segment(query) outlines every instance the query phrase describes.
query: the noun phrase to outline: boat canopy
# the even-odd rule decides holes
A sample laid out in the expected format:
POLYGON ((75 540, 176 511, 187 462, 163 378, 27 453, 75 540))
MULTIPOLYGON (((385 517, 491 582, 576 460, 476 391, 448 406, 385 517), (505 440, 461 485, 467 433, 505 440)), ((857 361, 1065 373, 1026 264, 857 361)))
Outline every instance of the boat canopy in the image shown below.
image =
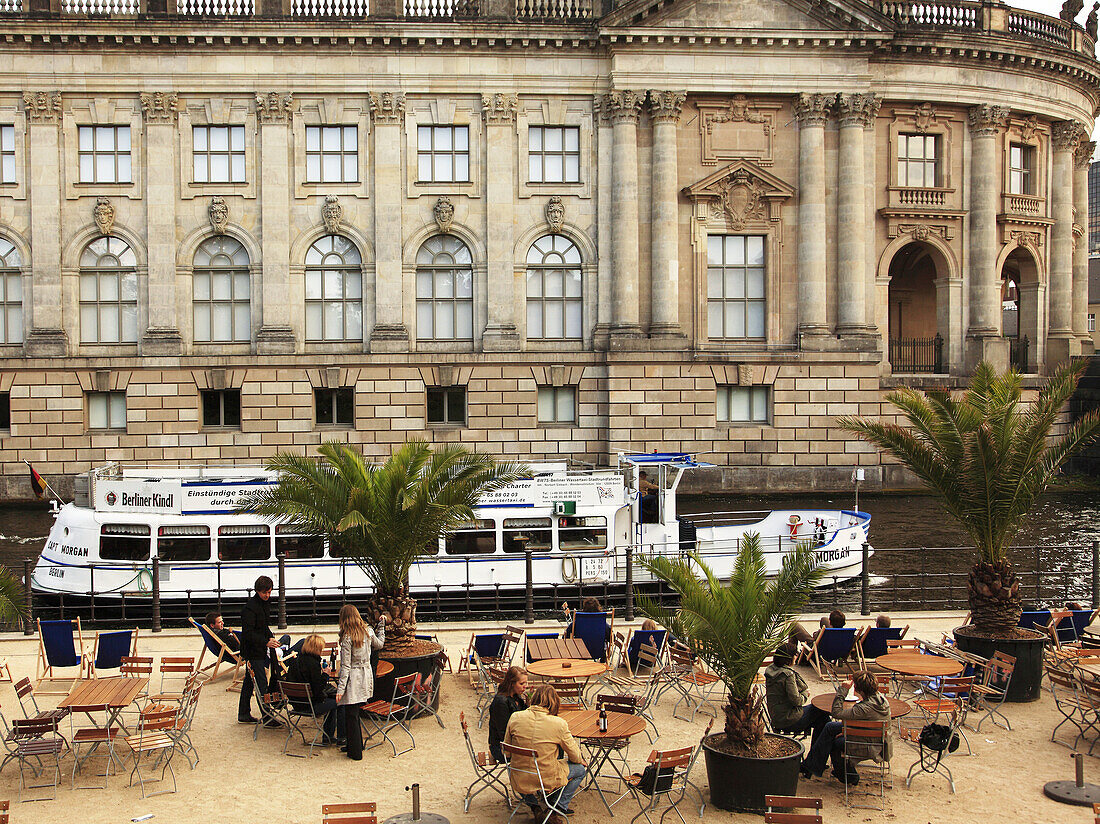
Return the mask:
POLYGON ((665 465, 679 469, 690 469, 715 467, 716 464, 694 460, 689 453, 638 453, 626 454, 620 453, 619 458, 620 462, 637 466, 658 465, 665 465))

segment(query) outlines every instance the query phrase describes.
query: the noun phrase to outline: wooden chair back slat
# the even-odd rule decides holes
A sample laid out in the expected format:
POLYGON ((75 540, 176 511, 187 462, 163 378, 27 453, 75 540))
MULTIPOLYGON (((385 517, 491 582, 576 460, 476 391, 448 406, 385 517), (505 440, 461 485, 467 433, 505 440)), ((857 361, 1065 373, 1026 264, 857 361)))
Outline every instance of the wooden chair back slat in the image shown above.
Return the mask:
POLYGON ((29 678, 23 678, 15 684, 14 688, 18 698, 21 699, 29 694, 33 694, 33 686, 29 678))
POLYGON ((150 657, 123 657, 121 661, 120 674, 127 676, 147 676, 152 674, 154 658, 150 657))
POLYGON ((351 802, 349 803, 331 803, 322 805, 322 813, 325 815, 349 813, 376 813, 377 809, 376 802, 351 802))
POLYGON ((665 768, 677 768, 685 766, 690 760, 695 748, 689 747, 660 751, 661 750, 652 750, 646 762, 658 765, 658 769, 665 768))
POLYGON ((765 824, 822 824, 823 820, 819 812, 823 806, 822 799, 810 797, 784 796, 765 796, 765 805, 767 809, 765 816, 765 824), (814 813, 797 812, 801 810, 812 810, 819 811, 814 813), (792 812, 780 812, 773 808, 785 810, 792 810, 792 812))

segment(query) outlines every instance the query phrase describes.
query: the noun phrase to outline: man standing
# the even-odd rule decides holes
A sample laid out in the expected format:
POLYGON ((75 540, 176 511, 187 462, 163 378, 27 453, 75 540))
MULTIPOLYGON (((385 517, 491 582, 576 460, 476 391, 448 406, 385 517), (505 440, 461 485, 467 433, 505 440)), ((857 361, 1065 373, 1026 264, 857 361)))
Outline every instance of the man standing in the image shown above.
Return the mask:
MULTIPOLYGON (((240 642, 242 659, 251 664, 258 687, 263 694, 268 691, 267 668, 269 661, 269 651, 279 646, 268 625, 270 620, 270 606, 269 601, 273 587, 273 580, 267 576, 260 576, 255 580, 253 596, 247 600, 242 610, 240 642)), ((254 692, 252 679, 246 677, 241 688, 238 711, 238 722, 243 723, 255 723, 257 719, 251 715, 251 700, 254 692)), ((281 726, 276 719, 265 719, 264 724, 270 726, 281 726)))

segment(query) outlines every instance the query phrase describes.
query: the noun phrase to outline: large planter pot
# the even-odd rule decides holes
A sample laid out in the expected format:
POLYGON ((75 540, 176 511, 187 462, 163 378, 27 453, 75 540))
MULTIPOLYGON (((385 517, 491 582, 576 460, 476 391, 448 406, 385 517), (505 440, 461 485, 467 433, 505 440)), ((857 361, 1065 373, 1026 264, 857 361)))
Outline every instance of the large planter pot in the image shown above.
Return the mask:
POLYGON ((719 809, 730 811, 745 811, 761 813, 765 810, 765 795, 797 795, 802 745, 793 739, 768 733, 766 737, 793 742, 798 749, 790 755, 776 758, 757 758, 730 754, 714 748, 711 742, 723 735, 719 733, 703 739, 704 754, 712 804, 719 809))
MULTIPOLYGON (((391 700, 393 696, 394 683, 397 678, 413 673, 419 673, 424 679, 433 672, 437 655, 441 648, 436 645, 437 649, 433 651, 410 657, 390 657, 385 649, 381 651, 379 658, 392 664, 394 668, 391 674, 375 679, 374 687, 374 700, 391 700)), ((440 693, 437 693, 433 707, 437 708, 440 693)))
POLYGON ((963 626, 953 630, 958 649, 989 659, 998 651, 1016 658, 1006 701, 1011 702, 1030 702, 1040 698, 1043 673, 1043 654, 1048 637, 1034 630, 1023 630, 1032 637, 1016 638, 987 638, 970 634, 971 627, 963 626))

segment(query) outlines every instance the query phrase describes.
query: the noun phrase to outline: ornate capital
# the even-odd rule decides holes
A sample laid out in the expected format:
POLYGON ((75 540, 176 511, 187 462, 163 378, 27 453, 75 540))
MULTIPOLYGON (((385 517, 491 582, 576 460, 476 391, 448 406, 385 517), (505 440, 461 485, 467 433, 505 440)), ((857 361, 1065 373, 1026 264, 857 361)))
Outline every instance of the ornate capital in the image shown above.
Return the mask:
POLYGON ((1084 137, 1088 134, 1087 129, 1077 121, 1058 121, 1052 124, 1052 142, 1056 150, 1063 150, 1076 151, 1084 137))
POLYGON ((379 93, 373 92, 369 95, 371 112, 375 123, 397 124, 403 122, 405 110, 405 93, 383 92, 379 93))
POLYGON ((864 94, 837 95, 836 107, 839 120, 841 126, 859 125, 866 129, 871 128, 882 101, 872 93, 864 94))
POLYGON ((436 221, 441 233, 448 234, 451 229, 455 212, 453 203, 450 198, 446 196, 441 196, 437 201, 433 208, 433 216, 436 221))
POLYGON ((561 196, 551 196, 545 210, 545 215, 548 227, 552 233, 559 233, 564 225, 565 211, 561 196))
POLYGON ((177 93, 154 92, 152 93, 141 93, 140 98, 143 112, 146 122, 154 122, 171 123, 175 121, 178 110, 178 97, 177 93))
POLYGON ((97 227, 103 235, 111 235, 115 219, 115 210, 107 197, 97 197, 93 212, 93 217, 97 227))
POLYGON ((1079 170, 1088 169, 1096 149, 1097 143, 1094 141, 1082 140, 1074 154, 1074 166, 1079 170))
POLYGON ((338 200, 338 195, 326 195, 321 211, 322 220, 326 230, 330 234, 336 234, 340 232, 343 209, 338 200))
POLYGON ((41 92, 23 92, 23 98, 26 115, 31 122, 48 123, 57 123, 61 122, 62 106, 61 92, 41 92))
POLYGON ((686 91, 671 91, 649 90, 648 95, 649 112, 652 119, 656 122, 679 122, 683 105, 686 100, 686 91))
POLYGON ((219 235, 224 234, 228 224, 229 218, 228 206, 225 200, 222 196, 213 196, 208 209, 209 220, 214 233, 219 235))
POLYGON ((637 122, 644 97, 644 93, 627 90, 609 92, 601 97, 599 102, 602 111, 613 123, 622 122, 637 122))
POLYGON ((503 125, 515 123, 518 106, 518 95, 514 94, 497 93, 491 95, 481 94, 482 110, 483 118, 487 124, 494 124, 503 125))
POLYGON ((795 101, 794 109, 795 115, 801 126, 824 126, 828 115, 829 107, 835 99, 835 95, 813 94, 801 93, 795 101))
POLYGON ((971 134, 975 136, 994 136, 1006 126, 1009 113, 1009 108, 987 104, 982 104, 972 107, 968 111, 968 123, 971 134))
POLYGON ((270 93, 256 95, 257 113, 261 123, 286 123, 290 121, 292 113, 293 96, 289 93, 268 92, 270 93))

